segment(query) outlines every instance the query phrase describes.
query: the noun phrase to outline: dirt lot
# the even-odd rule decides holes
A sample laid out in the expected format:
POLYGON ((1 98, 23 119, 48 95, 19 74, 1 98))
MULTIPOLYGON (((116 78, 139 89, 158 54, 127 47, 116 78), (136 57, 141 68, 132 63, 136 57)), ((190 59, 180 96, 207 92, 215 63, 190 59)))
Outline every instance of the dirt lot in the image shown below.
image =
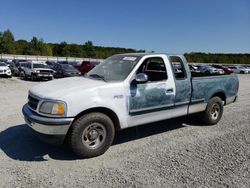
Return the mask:
POLYGON ((17 79, 0 79, 0 187, 116 187, 250 187, 250 75, 239 75, 240 81, 239 101, 225 108, 222 120, 216 126, 203 126, 196 122, 194 118, 181 118, 142 126, 121 131, 117 136, 113 145, 104 155, 90 159, 79 160, 65 147, 54 147, 42 143, 33 137, 29 129, 24 123, 21 111, 22 106, 26 101, 28 89, 39 82, 34 83, 17 79))

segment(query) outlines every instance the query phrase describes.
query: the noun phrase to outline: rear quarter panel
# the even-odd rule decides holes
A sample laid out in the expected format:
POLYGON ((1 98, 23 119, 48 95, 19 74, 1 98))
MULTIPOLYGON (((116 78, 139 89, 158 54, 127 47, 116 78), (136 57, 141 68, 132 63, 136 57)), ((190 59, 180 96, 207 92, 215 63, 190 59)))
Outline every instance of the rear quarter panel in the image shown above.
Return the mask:
POLYGON ((222 75, 224 76, 219 76, 201 77, 193 78, 192 80, 193 90, 192 95, 191 102, 202 100, 207 103, 210 98, 215 94, 221 92, 225 94, 226 98, 237 96, 238 88, 239 80, 238 82, 238 77, 235 75, 222 75))

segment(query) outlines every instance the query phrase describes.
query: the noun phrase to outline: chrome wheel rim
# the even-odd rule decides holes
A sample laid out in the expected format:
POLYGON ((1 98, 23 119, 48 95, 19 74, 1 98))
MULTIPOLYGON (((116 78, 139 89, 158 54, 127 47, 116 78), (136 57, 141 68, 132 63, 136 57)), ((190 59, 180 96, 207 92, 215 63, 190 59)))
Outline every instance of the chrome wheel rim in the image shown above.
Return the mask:
POLYGON ((93 123, 89 125, 84 129, 82 136, 82 143, 87 147, 90 149, 94 149, 98 148, 102 145, 106 138, 106 130, 104 126, 102 124, 98 123, 93 123))
POLYGON ((211 111, 211 117, 213 120, 217 120, 218 116, 219 118, 220 110, 220 106, 217 104, 213 104, 211 111))

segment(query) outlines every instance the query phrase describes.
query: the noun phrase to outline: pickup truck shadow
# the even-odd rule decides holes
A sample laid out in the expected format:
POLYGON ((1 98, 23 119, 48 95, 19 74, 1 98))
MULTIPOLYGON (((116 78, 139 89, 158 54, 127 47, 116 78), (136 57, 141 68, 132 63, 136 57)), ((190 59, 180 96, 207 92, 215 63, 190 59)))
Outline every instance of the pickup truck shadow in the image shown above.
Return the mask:
MULTIPOLYGON (((55 146, 46 144, 41 142, 34 136, 29 128, 25 124, 21 124, 9 128, 1 132, 0 133, 0 148, 6 155, 12 159, 16 160, 27 161, 45 161, 51 158, 57 160, 74 160, 78 159, 70 150, 68 147, 62 146, 55 146)), ((113 145, 118 145, 127 142, 139 139, 169 131, 185 127, 185 123, 189 122, 189 118, 183 117, 185 118, 178 118, 159 122, 130 128, 117 132, 113 145)), ((193 125, 199 125, 195 122, 192 122, 193 125)))
POLYGON ((114 145, 122 144, 122 143, 131 141, 143 138, 154 135, 173 130, 186 127, 188 125, 186 124, 193 126, 204 126, 197 117, 198 116, 192 115, 188 115, 190 116, 186 116, 172 119, 168 120, 161 121, 154 123, 146 124, 139 126, 126 129, 117 132, 113 144, 114 145))
POLYGON ((0 133, 0 148, 6 155, 12 159, 16 160, 27 161, 47 161, 46 156, 47 154, 49 159, 50 158, 62 160, 71 160, 76 159, 76 155, 75 157, 70 150, 66 147, 60 146, 54 146, 43 143, 40 141, 33 135, 31 130, 24 124, 20 125, 17 125, 9 128, 1 132, 0 133))

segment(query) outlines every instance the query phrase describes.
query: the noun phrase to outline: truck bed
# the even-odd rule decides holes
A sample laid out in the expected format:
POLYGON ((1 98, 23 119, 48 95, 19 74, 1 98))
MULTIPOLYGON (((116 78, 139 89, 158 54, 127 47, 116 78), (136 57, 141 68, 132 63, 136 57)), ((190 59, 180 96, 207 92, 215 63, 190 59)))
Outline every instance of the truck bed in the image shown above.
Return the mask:
POLYGON ((239 86, 238 82, 238 78, 236 75, 232 74, 230 75, 220 75, 192 77, 191 79, 192 81, 192 93, 191 102, 198 102, 196 101, 206 102, 216 93, 220 93, 224 98, 226 103, 226 99, 231 99, 229 98, 235 97, 235 92, 236 94, 239 86))

